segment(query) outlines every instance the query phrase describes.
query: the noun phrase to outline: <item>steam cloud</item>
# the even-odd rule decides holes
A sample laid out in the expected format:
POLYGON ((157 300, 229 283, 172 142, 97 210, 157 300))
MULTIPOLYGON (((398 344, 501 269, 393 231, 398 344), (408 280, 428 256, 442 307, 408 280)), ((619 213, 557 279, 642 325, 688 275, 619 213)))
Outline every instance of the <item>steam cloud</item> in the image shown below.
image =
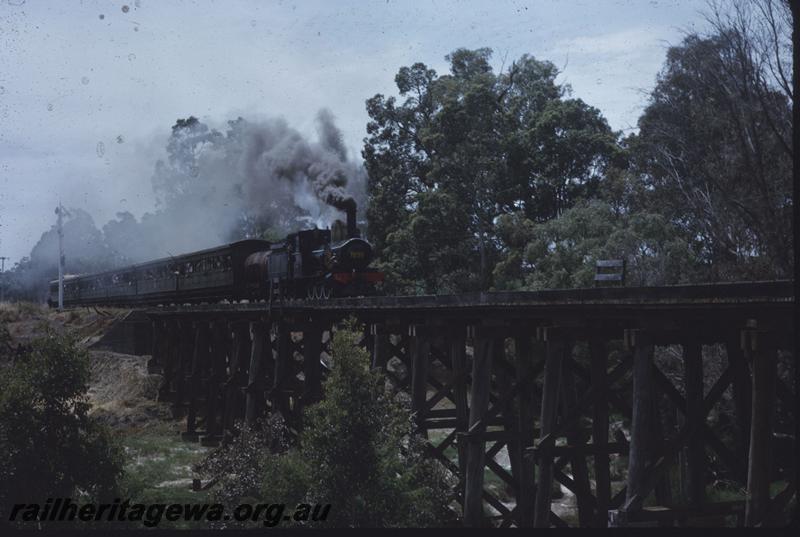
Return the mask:
POLYGON ((267 228, 275 235, 282 235, 309 226, 325 227, 343 216, 340 212, 355 204, 364 205, 366 174, 361 164, 349 161, 341 135, 329 110, 321 110, 317 116, 317 141, 310 141, 279 118, 250 121, 240 118, 229 122, 225 133, 214 130, 193 119, 177 124, 168 146, 169 159, 156 165, 153 186, 159 202, 159 210, 154 214, 145 214, 140 224, 147 228, 145 235, 156 240, 150 241, 140 239, 132 244, 127 236, 122 244, 112 240, 110 246, 128 248, 127 257, 136 261, 195 250, 247 237, 261 236, 267 228))
MULTIPOLYGON (((311 209, 307 200, 300 199, 306 195, 305 186, 309 186, 317 201, 341 210, 353 202, 353 196, 348 190, 348 178, 353 177, 357 180, 363 180, 363 168, 348 163, 340 131, 336 128, 330 111, 322 110, 317 117, 319 143, 313 144, 308 142, 297 132, 291 129, 281 120, 274 120, 258 124, 246 124, 244 128, 244 146, 243 161, 245 168, 242 182, 246 187, 246 200, 260 204, 272 200, 274 188, 282 184, 288 185, 298 206, 311 209)), ((321 215, 327 211, 319 205, 316 212, 321 215)), ((250 210, 258 208, 250 206, 250 210)))
MULTIPOLYGON (((146 213, 138 220, 130 212, 122 212, 98 230, 89 214, 73 209, 73 217, 64 224, 68 273, 85 273, 207 248, 245 238, 260 238, 266 235, 276 239, 296 230, 313 226, 326 227, 336 219, 344 219, 342 212, 353 205, 366 206, 366 172, 360 163, 350 161, 340 132, 330 111, 322 109, 316 117, 317 140, 309 140, 279 117, 249 121, 240 117, 228 122, 224 132, 210 128, 193 117, 176 122, 166 148, 168 159, 157 161, 151 183, 158 202, 155 211, 146 213), (80 246, 69 247, 72 235, 80 246)), ((41 299, 46 293, 46 282, 57 274, 56 232, 53 227, 41 237, 28 259, 15 270, 20 294, 41 299)))

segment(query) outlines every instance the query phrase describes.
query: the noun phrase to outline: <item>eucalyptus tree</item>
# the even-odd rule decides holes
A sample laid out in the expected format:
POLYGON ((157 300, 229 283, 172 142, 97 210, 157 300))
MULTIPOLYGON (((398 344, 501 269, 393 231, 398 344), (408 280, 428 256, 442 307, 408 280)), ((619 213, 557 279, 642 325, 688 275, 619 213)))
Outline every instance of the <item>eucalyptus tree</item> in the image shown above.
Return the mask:
POLYGON ((447 56, 451 72, 441 76, 421 62, 400 69, 395 79, 402 103, 392 96, 376 95, 366 102, 370 117, 363 152, 369 179, 370 206, 368 212, 370 234, 384 267, 404 291, 443 292, 490 288, 495 265, 506 253, 495 228, 498 216, 522 210, 528 218, 541 222, 553 218, 582 198, 596 194, 607 167, 621 155, 618 139, 598 110, 577 99, 570 98, 570 87, 555 82, 559 72, 552 63, 524 55, 496 74, 491 64, 491 49, 459 49, 447 56))
POLYGON ((652 193, 651 198, 659 211, 680 227, 695 244, 699 256, 711 265, 711 279, 789 276, 791 272, 793 243, 791 229, 792 200, 791 195, 792 151, 787 142, 791 137, 791 102, 783 89, 767 82, 766 66, 745 51, 747 36, 734 26, 707 37, 690 34, 679 45, 669 49, 666 62, 639 123, 640 132, 630 139, 636 169, 652 193))

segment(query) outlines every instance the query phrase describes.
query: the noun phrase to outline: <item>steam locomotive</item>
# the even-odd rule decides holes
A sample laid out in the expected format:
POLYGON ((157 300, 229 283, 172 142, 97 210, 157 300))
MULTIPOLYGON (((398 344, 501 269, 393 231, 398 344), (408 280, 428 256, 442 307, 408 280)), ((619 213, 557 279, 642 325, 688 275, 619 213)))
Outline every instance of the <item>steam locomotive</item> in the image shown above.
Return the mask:
MULTIPOLYGON (((98 305, 117 306, 191 303, 220 301, 304 299, 317 300, 343 296, 375 295, 377 284, 383 280, 383 274, 369 266, 374 257, 372 246, 361 237, 356 225, 355 205, 347 208, 347 224, 336 221, 331 229, 316 229, 304 230, 288 235, 284 240, 273 243, 262 240, 244 240, 175 257, 165 258, 94 274, 64 277, 64 306, 98 305)), ((58 304, 58 279, 50 282, 48 303, 52 308, 58 304)))

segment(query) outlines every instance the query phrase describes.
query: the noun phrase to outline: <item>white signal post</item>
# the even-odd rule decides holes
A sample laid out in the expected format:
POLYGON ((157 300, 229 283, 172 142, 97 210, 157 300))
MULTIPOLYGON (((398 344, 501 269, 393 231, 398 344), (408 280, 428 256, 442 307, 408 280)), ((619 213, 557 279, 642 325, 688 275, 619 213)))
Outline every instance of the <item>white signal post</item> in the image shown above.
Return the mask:
POLYGON ((58 309, 63 311, 63 298, 64 276, 64 263, 63 240, 63 236, 62 217, 64 210, 59 201, 59 205, 55 211, 57 215, 57 229, 59 249, 59 261, 58 265, 59 273, 58 304, 58 309))
POLYGON ((0 256, 0 303, 4 301, 5 283, 3 274, 4 272, 4 264, 5 260, 10 258, 4 256, 0 256))

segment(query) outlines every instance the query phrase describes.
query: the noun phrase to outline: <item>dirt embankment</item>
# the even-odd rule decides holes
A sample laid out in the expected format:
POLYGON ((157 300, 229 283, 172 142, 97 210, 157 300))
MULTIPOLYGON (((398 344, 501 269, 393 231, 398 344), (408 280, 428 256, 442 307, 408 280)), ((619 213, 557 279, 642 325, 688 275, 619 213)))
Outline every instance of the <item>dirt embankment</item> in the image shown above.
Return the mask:
POLYGON ((124 316, 128 310, 118 309, 107 309, 99 310, 84 308, 58 311, 43 305, 23 303, 0 303, 0 322, 8 331, 13 346, 27 344, 34 338, 44 333, 48 328, 60 333, 71 332, 75 334, 80 341, 87 343, 93 338, 101 334, 106 330, 116 321, 124 316))
MULTIPOLYGON (((90 414, 115 429, 128 429, 147 428, 170 419, 169 406, 157 401, 157 392, 162 376, 148 374, 147 367, 148 356, 136 356, 101 350, 89 350, 91 378, 87 395, 92 406, 90 414)), ((127 314, 129 310, 119 309, 71 309, 60 312, 40 305, 25 303, 1 303, 0 308, 0 324, 7 332, 11 348, 25 345, 49 329, 62 333, 71 332, 76 336, 81 345, 87 348, 127 314)))
POLYGON ((157 393, 162 377, 158 375, 147 374, 147 365, 150 356, 135 356, 105 351, 90 351, 91 371, 92 377, 88 394, 92 406, 91 415, 115 429, 146 428, 157 422, 170 420, 170 411, 168 405, 157 401, 157 393))

